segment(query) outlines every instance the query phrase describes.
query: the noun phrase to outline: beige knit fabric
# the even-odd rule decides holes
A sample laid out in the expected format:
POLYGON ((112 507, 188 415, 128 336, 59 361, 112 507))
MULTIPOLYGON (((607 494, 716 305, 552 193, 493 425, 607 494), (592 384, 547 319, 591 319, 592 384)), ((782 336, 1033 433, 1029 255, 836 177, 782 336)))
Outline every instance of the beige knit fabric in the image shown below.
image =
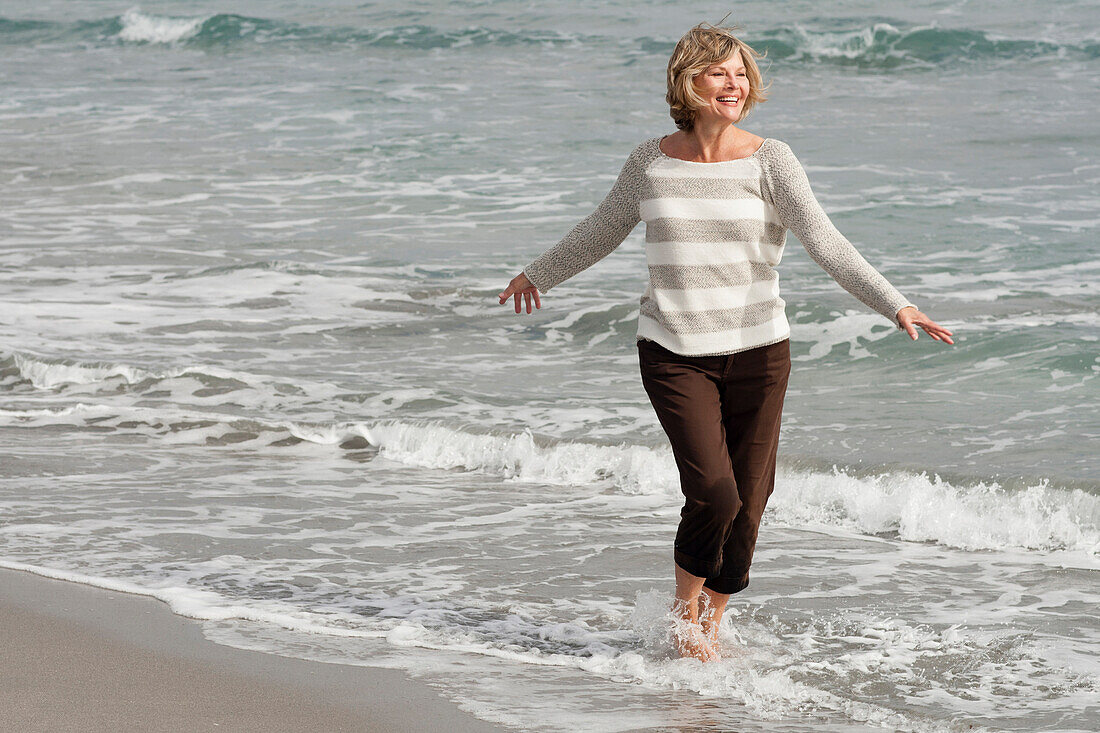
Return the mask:
POLYGON ((542 294, 599 261, 619 246, 639 221, 645 221, 649 282, 640 300, 638 338, 648 338, 679 354, 694 356, 729 354, 781 341, 790 334, 775 268, 781 261, 788 229, 796 235, 813 259, 852 295, 896 324, 897 311, 912 304, 866 261, 830 221, 813 194, 804 169, 787 144, 770 137, 748 158, 714 163, 698 163, 669 158, 659 150, 660 137, 641 143, 630 155, 610 192, 592 214, 579 223, 559 242, 522 269, 542 294))

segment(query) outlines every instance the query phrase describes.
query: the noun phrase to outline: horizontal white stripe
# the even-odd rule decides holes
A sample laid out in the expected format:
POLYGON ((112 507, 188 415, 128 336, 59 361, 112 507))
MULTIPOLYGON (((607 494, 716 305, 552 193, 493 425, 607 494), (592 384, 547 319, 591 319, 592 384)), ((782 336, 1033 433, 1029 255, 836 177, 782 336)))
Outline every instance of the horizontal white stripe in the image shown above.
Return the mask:
POLYGON ((639 205, 640 220, 648 222, 660 218, 692 219, 701 220, 733 220, 748 219, 762 221, 769 223, 780 223, 777 215, 772 206, 757 198, 732 199, 681 198, 658 198, 642 200, 639 205))
POLYGON ((747 286, 691 289, 685 290, 650 288, 650 295, 661 311, 667 313, 683 311, 697 311, 736 308, 774 299, 779 297, 779 287, 778 280, 767 282, 758 282, 747 286))
POLYGON ((780 313, 778 317, 767 323, 749 328, 698 334, 673 334, 662 328, 655 320, 644 315, 639 316, 637 335, 655 341, 673 352, 687 356, 732 351, 740 351, 779 341, 790 336, 790 327, 785 315, 780 313))
POLYGON ((710 265, 733 264, 749 261, 765 263, 774 266, 778 265, 782 256, 782 248, 755 242, 652 242, 645 245, 647 265, 710 265))
POLYGON ((646 175, 665 178, 748 179, 760 179, 763 170, 758 161, 752 158, 708 164, 672 159, 662 156, 655 159, 646 169, 646 175))

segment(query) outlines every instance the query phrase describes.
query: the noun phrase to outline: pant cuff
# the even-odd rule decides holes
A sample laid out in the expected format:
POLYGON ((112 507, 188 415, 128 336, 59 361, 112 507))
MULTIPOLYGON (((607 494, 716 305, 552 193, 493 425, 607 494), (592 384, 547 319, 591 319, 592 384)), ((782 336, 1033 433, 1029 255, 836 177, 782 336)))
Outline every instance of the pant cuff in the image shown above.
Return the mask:
POLYGON ((749 583, 749 576, 747 572, 744 575, 736 578, 709 578, 704 582, 704 587, 714 592, 724 594, 731 594, 736 593, 746 588, 749 583))
POLYGON ((706 578, 716 573, 720 567, 719 563, 711 562, 706 562, 685 554, 678 550, 674 550, 674 560, 677 565, 688 573, 697 577, 706 578))

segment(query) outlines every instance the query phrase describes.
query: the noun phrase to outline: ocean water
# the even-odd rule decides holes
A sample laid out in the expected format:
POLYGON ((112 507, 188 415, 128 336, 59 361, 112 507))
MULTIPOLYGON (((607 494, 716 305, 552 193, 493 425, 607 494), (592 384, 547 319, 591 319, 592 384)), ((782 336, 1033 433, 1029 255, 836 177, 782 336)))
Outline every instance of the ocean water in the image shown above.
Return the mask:
POLYGON ((953 348, 924 337, 913 343, 841 290, 790 237, 780 275, 792 328, 793 369, 782 436, 780 476, 761 530, 750 586, 731 601, 717 665, 676 659, 666 633, 679 488, 670 450, 639 382, 634 336, 645 271, 641 226, 613 255, 551 292, 535 314, 518 316, 495 297, 522 267, 593 209, 638 141, 673 130, 663 102, 663 69, 675 39, 697 20, 718 21, 730 7, 649 2, 341 2, 337 0, 122 3, 0 1, 0 565, 161 598, 217 642, 292 656, 407 669, 483 719, 529 731, 1092 731, 1100 729, 1100 524, 1098 302, 1100 11, 1093 2, 741 2, 730 19, 761 52, 772 95, 741 127, 791 144, 832 220, 901 291, 957 335, 953 348))

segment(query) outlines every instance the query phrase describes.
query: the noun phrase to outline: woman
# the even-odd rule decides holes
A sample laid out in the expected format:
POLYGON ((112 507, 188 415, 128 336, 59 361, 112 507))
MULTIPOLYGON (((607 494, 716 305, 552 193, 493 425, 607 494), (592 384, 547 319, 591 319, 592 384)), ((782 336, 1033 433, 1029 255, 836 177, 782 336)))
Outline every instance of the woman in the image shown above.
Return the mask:
POLYGON ((674 547, 677 625, 675 637, 680 654, 706 661, 717 659, 717 632, 730 595, 745 588, 761 517, 773 487, 781 410, 790 369, 789 330, 774 268, 780 262, 788 229, 794 232, 814 260, 848 291, 916 339, 918 326, 935 340, 952 344, 951 332, 924 315, 875 270, 835 228, 814 197, 801 164, 786 144, 736 127, 765 96, 756 52, 724 28, 703 24, 690 30, 678 43, 667 66, 667 98, 678 132, 642 143, 630 155, 612 189, 596 211, 525 268, 498 297, 502 305, 512 296, 516 313, 541 306, 540 295, 610 254, 640 221, 646 221, 646 251, 650 282, 641 298, 637 341, 643 385, 672 446, 685 499, 674 547))

